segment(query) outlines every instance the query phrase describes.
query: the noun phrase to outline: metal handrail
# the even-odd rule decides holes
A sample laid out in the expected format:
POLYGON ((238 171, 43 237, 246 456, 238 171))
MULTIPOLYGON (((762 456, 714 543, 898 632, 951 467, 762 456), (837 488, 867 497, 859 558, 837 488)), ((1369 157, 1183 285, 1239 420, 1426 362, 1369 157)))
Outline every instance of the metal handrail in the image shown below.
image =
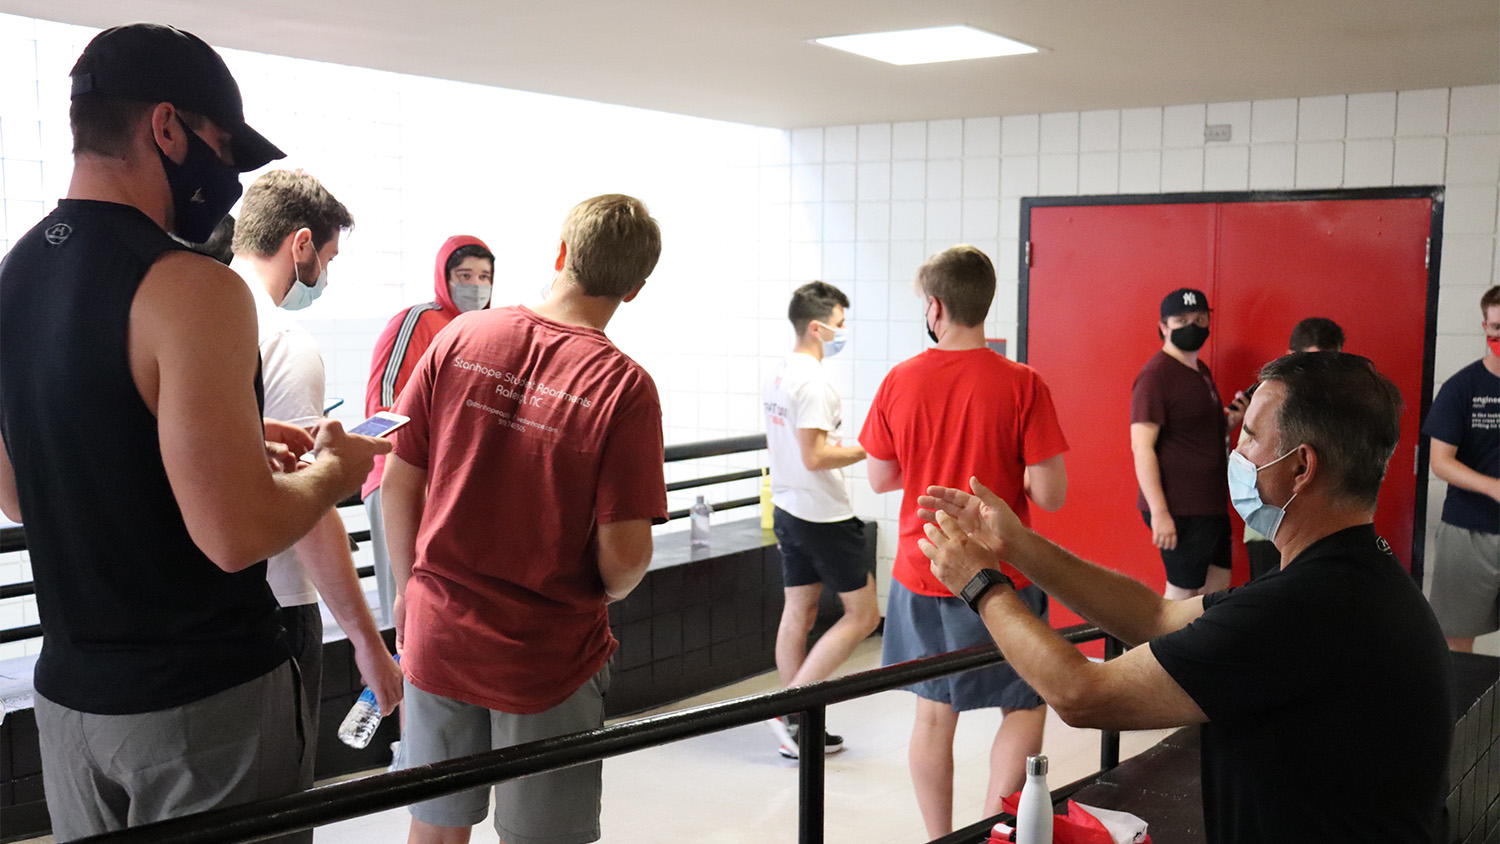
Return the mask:
MULTIPOLYGON (((664 463, 761 450, 766 448, 766 436, 759 434, 680 444, 665 447, 664 463)), ((763 470, 752 469, 667 484, 668 491, 676 491, 759 477, 763 470)), ((0 553, 26 550, 24 527, 0 528, 0 553)), ((37 638, 43 634, 40 625, 27 625, 0 630, 0 644, 37 638)), ((0 600, 35 595, 33 580, 0 585, 0 600)), ((747 497, 710 504, 716 512, 759 504, 759 497, 747 497)), ((351 543, 370 541, 370 530, 349 531, 351 543)), ((339 508, 362 506, 360 496, 354 495, 334 505, 339 508)), ((356 567, 357 577, 366 578, 375 575, 373 566, 356 567)), ((689 516, 688 508, 668 512, 669 521, 689 516)))
MULTIPOLYGON (((822 787, 825 760, 821 749, 823 716, 827 705, 902 687, 933 678, 1005 662, 997 648, 990 644, 832 679, 495 750, 425 766, 367 777, 262 801, 200 813, 78 840, 87 844, 241 844, 392 809, 515 778, 577 765, 798 712, 806 719, 798 738, 804 742, 799 755, 799 841, 803 844, 820 844, 823 840, 822 787)), ((1079 643, 1108 637, 1098 627, 1080 625, 1060 631, 1069 642, 1079 643)), ((1103 742, 1115 742, 1117 755, 1118 733, 1104 732, 1103 742)))

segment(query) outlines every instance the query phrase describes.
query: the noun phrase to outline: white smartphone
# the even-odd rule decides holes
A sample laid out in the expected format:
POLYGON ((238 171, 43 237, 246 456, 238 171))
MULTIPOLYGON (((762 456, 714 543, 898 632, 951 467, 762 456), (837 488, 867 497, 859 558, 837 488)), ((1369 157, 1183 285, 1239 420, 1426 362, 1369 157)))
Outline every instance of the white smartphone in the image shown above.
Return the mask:
POLYGON ((347 433, 376 437, 386 436, 410 421, 409 417, 381 410, 352 428, 348 429, 347 433))

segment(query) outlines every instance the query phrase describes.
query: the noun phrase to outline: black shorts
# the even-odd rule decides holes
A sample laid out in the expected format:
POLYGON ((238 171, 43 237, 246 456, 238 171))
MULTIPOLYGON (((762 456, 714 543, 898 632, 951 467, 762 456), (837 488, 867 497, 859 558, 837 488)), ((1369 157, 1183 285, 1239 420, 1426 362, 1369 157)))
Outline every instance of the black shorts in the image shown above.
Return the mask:
MULTIPOLYGON (((1177 533, 1177 543, 1174 550, 1160 550, 1169 584, 1187 590, 1201 589, 1206 584, 1207 568, 1211 565, 1226 569, 1231 568, 1231 527, 1228 515, 1197 516, 1189 515, 1173 516, 1177 533)), ((1151 525, 1150 512, 1141 511, 1147 527, 1151 525)))
POLYGON ((864 551, 863 522, 857 518, 828 523, 809 522, 796 517, 777 507, 774 511, 774 531, 781 551, 784 586, 793 587, 821 583, 840 593, 852 592, 867 586, 871 572, 864 551))

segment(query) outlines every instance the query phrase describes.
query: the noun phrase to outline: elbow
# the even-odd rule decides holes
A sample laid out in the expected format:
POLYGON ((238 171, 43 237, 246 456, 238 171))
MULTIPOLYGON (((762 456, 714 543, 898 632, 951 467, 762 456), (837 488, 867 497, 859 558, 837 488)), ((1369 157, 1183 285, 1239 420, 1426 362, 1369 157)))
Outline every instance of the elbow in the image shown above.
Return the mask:
POLYGON ((1046 511, 1050 512, 1054 512, 1058 510, 1065 504, 1067 491, 1065 487, 1058 490, 1045 490, 1041 496, 1032 499, 1037 506, 1046 511))
POLYGON ((1070 683, 1068 688, 1053 691, 1052 695, 1044 695, 1046 702, 1069 727, 1091 729, 1110 729, 1104 707, 1099 706, 1099 697, 1084 683, 1070 683))
POLYGON ((817 458, 810 456, 803 456, 802 463, 806 471, 813 472, 819 471, 825 468, 817 458))
POLYGON ((220 569, 230 574, 242 571, 266 559, 265 550, 256 543, 252 543, 249 536, 240 537, 225 533, 220 533, 210 536, 200 536, 190 532, 195 544, 204 555, 220 569))

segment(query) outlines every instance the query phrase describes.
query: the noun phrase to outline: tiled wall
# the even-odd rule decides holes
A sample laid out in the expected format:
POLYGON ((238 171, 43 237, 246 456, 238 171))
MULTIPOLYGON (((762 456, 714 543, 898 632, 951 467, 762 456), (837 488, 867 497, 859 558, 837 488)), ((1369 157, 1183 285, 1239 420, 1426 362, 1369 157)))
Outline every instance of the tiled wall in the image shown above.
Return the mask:
MULTIPOLYGON (((281 166, 302 167, 317 175, 351 208, 358 222, 331 271, 329 292, 302 316, 323 346, 330 394, 349 401, 336 415, 347 422, 359 418, 374 336, 399 307, 431 299, 432 255, 445 236, 462 231, 484 237, 497 253, 497 302, 533 302, 549 278, 558 225, 574 201, 614 190, 644 197, 664 226, 664 258, 641 298, 622 308, 609 333, 653 374, 663 399, 668 444, 758 431, 760 386, 792 344, 784 308, 793 287, 818 277, 842 287, 852 298, 850 348, 827 364, 845 400, 845 435, 856 436, 878 384, 890 366, 925 347, 920 304, 909 283, 925 256, 962 240, 990 252, 1002 280, 987 325, 989 336, 1015 339, 1020 196, 1447 184, 1437 366, 1438 382, 1484 351, 1476 318, 1478 294, 1496 279, 1497 188, 1500 184, 1500 86, 777 131, 307 61, 223 51, 241 83, 253 123, 290 152, 281 166), (1204 143, 1204 124, 1230 124, 1230 142, 1204 143)), ((63 194, 70 169, 66 72, 92 30, 0 14, 0 143, 1 253, 63 194)), ((858 465, 849 470, 858 514, 880 520, 880 587, 886 594, 900 495, 875 496, 858 465)), ((753 456, 669 467, 669 479, 760 464, 753 456)), ((36 620, 29 601, 0 601, 0 628, 36 620)), ((0 583, 30 579, 24 555, 0 555, 0 583)), ((749 481, 710 491, 710 500, 754 495, 758 484, 749 481)), ((1436 484, 1429 521, 1435 521, 1444 489, 1436 484)), ((687 507, 693 494, 677 493, 669 506, 687 507)), ((363 528, 361 513, 348 512, 350 529, 363 528)), ((27 648, 0 645, 0 659, 27 648)))
MULTIPOLYGON (((1446 191, 1436 363, 1437 383, 1484 353, 1477 299, 1497 279, 1497 189, 1500 185, 1500 85, 1415 91, 805 129, 791 132, 784 158, 762 162, 762 230, 785 226, 790 241, 785 259, 792 279, 823 278, 851 295, 851 351, 829 363, 846 398, 846 426, 857 432, 885 370, 923 348, 921 304, 910 289, 914 271, 926 255, 961 241, 976 244, 993 257, 1001 283, 986 326, 989 337, 1016 338, 1020 197, 1296 189, 1444 184, 1446 191), (1231 141, 1205 143, 1207 124, 1230 124, 1231 141)), ((881 519, 881 591, 884 595, 895 547, 898 494, 873 495, 857 465, 851 470, 856 508, 862 517, 881 519)), ((763 278, 764 349, 771 353, 776 306, 786 295, 785 283, 773 273, 763 278)), ((1437 521, 1446 486, 1432 482, 1429 525, 1437 521)), ((768 241, 762 254, 780 248, 768 241)))

